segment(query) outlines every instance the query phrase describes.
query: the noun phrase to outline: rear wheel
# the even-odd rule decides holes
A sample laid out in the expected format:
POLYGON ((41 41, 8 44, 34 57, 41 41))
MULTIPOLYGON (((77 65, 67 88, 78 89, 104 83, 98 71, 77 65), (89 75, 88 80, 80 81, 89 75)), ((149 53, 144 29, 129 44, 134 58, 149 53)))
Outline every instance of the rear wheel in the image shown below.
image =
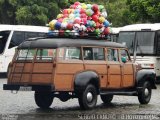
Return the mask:
POLYGON ((106 104, 111 102, 113 98, 113 95, 100 95, 101 99, 105 104, 106 102, 106 104))
POLYGON ((85 90, 81 93, 80 93, 78 98, 79 104, 82 109, 90 109, 94 107, 95 107, 95 106, 97 102, 97 91, 95 87, 95 86, 90 84, 90 85, 87 86, 85 90))
POLYGON ((146 83, 145 81, 143 85, 142 88, 143 86, 142 91, 141 89, 138 93, 138 99, 141 104, 148 104, 151 98, 152 91, 150 82, 146 81, 146 83))
POLYGON ((46 109, 50 107, 53 101, 53 97, 51 93, 52 92, 35 92, 35 102, 37 105, 38 106, 41 108, 46 109))

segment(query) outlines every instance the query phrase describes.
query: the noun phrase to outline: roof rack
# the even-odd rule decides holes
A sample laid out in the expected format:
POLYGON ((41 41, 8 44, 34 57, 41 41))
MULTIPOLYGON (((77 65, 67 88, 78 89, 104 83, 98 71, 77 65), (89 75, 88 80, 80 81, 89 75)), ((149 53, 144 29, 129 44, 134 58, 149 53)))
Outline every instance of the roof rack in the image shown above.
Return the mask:
POLYGON ((109 35, 103 35, 92 32, 86 32, 88 33, 84 32, 71 32, 73 31, 69 32, 62 32, 58 31, 60 32, 51 31, 47 33, 46 37, 49 38, 73 38, 73 39, 77 38, 82 39, 80 38, 85 39, 92 39, 101 40, 105 40, 109 41, 108 38, 109 40, 109 35))

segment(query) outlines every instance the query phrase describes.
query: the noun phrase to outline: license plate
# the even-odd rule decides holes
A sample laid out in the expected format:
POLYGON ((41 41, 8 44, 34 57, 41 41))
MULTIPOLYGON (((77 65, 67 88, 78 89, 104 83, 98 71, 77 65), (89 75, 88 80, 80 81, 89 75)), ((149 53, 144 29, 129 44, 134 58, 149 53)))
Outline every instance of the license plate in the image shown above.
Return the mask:
POLYGON ((20 85, 19 91, 32 91, 32 87, 28 86, 29 87, 21 86, 20 85))

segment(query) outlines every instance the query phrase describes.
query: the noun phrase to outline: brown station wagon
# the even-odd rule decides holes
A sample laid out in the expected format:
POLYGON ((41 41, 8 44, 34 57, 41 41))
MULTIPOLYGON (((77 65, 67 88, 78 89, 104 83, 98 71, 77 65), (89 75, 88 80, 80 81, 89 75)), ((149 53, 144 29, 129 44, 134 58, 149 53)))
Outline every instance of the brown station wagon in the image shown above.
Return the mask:
POLYGON ((143 70, 139 69, 138 65, 132 62, 128 52, 127 48, 121 44, 99 40, 80 39, 64 38, 34 38, 36 39, 25 41, 18 47, 14 57, 8 68, 8 82, 3 87, 4 90, 27 91, 35 91, 35 101, 37 105, 41 108, 49 108, 53 101, 53 97, 57 97, 64 102, 71 98, 78 98, 79 104, 82 109, 88 109, 92 108, 96 105, 97 99, 97 95, 99 95, 104 103, 109 103, 113 100, 113 95, 127 95, 138 96, 138 99, 141 104, 145 104, 149 103, 151 97, 151 93, 152 89, 156 89, 155 82, 156 77, 154 72, 150 70, 143 70))

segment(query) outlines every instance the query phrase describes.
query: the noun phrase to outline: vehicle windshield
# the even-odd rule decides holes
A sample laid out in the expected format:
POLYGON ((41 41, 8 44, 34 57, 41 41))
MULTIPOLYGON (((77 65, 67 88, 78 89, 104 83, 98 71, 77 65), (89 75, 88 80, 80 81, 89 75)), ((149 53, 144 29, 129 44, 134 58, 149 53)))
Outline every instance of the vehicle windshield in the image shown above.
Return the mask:
POLYGON ((11 31, 0 31, 0 54, 2 54, 3 53, 8 39, 10 32, 11 31))
POLYGON ((27 60, 25 61, 29 60, 33 60, 35 55, 36 55, 36 58, 35 59, 39 61, 42 60, 40 61, 47 60, 51 60, 55 59, 56 55, 56 49, 21 49, 21 51, 20 49, 17 57, 17 60, 27 60))
POLYGON ((134 46, 136 43, 136 48, 137 54, 142 55, 151 54, 155 54, 154 50, 154 46, 155 32, 153 31, 154 32, 145 31, 142 31, 138 32, 120 32, 118 42, 124 44, 128 47, 130 53, 133 54, 134 46), (137 44, 136 42, 137 40, 137 44))

